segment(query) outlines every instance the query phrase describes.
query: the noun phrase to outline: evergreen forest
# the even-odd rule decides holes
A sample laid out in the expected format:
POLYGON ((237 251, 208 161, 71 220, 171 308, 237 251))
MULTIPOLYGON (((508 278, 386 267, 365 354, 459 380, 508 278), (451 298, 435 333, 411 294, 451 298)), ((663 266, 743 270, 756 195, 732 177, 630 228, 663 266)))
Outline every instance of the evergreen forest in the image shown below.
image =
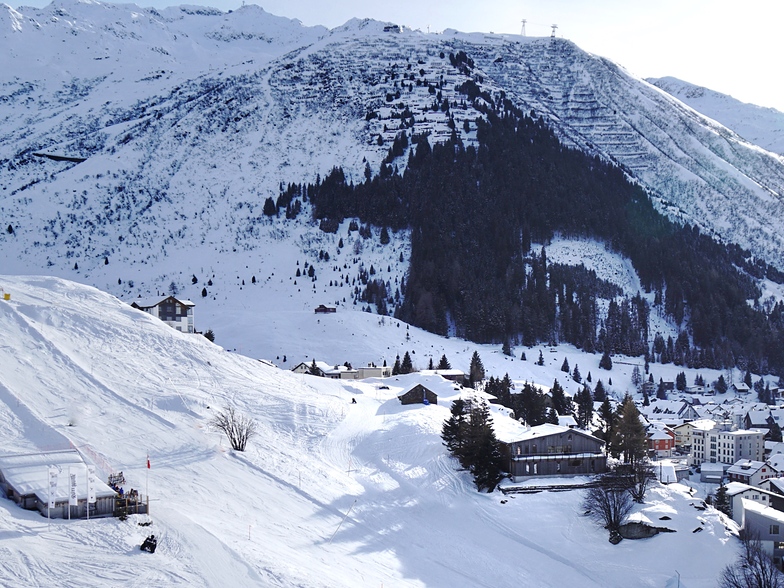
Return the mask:
MULTIPOLYGON (((740 364, 758 373, 784 373, 784 304, 754 304, 761 294, 753 278, 767 278, 782 284, 784 274, 734 245, 722 244, 692 226, 676 224, 655 210, 647 192, 630 181, 622 168, 562 144, 540 116, 521 112, 503 97, 473 96, 470 87, 463 91, 486 116, 476 120, 478 147, 464 145, 456 128, 448 140, 431 146, 426 136, 399 134, 378 174, 366 170, 364 181, 353 184, 338 167, 312 184, 287 186, 275 203, 290 218, 301 210, 301 202, 310 201, 323 230, 334 231, 346 217, 383 228, 383 232, 411 229, 410 268, 394 313, 402 320, 442 335, 456 335, 479 343, 533 344, 566 342, 590 352, 621 353, 694 367, 724 368, 740 364), (546 243, 556 235, 599 239, 607 248, 630 259, 647 293, 655 292, 655 303, 682 331, 676 339, 653 341, 649 328, 650 306, 642 296, 624 297, 619 289, 585 268, 549 263, 544 250, 531 244, 546 243), (611 300, 608 313, 598 311, 598 299, 611 300), (402 174, 394 164, 408 152, 408 161, 402 174)), ((378 310, 386 312, 386 300, 378 310)))

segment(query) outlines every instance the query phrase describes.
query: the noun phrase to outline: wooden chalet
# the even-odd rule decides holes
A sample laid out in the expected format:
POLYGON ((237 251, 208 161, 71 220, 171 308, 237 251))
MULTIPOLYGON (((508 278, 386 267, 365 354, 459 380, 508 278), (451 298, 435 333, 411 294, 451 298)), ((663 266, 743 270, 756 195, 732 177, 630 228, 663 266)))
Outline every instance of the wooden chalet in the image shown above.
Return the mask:
POLYGON ((508 465, 508 471, 515 479, 536 476, 581 475, 605 473, 608 469, 603 441, 583 431, 553 424, 544 424, 530 428, 513 438, 501 439, 503 453, 508 465))
POLYGON ((417 384, 398 397, 402 405, 417 404, 437 404, 437 395, 428 388, 421 384, 417 384))

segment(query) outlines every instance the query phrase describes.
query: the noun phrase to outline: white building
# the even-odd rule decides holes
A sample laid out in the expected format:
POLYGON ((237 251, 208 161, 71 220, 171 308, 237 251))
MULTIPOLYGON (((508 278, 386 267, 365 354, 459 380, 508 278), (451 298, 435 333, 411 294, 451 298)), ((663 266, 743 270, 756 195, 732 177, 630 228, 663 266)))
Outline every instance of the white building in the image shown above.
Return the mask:
POLYGON ((719 463, 731 465, 741 459, 763 461, 764 449, 764 431, 756 430, 722 430, 716 425, 712 429, 698 428, 692 429, 692 451, 691 456, 692 464, 698 465, 704 462, 719 463))
POLYGON ((195 304, 188 300, 180 300, 172 296, 166 296, 150 299, 138 299, 131 302, 131 306, 152 315, 181 332, 186 333, 195 333, 194 320, 194 310, 195 304))

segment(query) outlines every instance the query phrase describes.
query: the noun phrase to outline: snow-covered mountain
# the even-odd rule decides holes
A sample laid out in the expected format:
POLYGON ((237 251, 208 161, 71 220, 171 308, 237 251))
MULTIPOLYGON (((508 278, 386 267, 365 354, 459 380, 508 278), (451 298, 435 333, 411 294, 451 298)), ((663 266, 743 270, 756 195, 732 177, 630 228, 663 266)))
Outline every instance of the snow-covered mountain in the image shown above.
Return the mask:
MULTIPOLYGON (((231 325, 260 328, 256 315, 265 309, 304 311, 321 302, 351 306, 358 276, 374 267, 394 293, 407 268, 409 238, 401 231, 386 245, 379 244, 377 227, 371 240, 361 239, 344 224, 336 235, 322 232, 304 214, 294 220, 266 217, 261 210, 266 197, 276 198, 285 184, 323 177, 334 166, 342 166, 351 179, 363 179, 367 164, 375 174, 399 131, 428 133, 434 142, 451 134, 450 121, 436 100, 449 100, 455 129, 467 144, 476 143, 475 120, 483 114, 457 88, 470 79, 496 104, 504 96, 516 106, 546 118, 563 141, 623 166, 631 177, 646 187, 660 210, 746 248, 777 266, 784 250, 782 194, 784 190, 784 160, 760 148, 605 59, 585 53, 569 41, 454 32, 431 35, 358 19, 332 30, 275 17, 252 5, 230 12, 188 6, 159 10, 89 1, 59 0, 42 9, 1 7, 0 50, 12 57, 0 76, 0 240, 6 273, 47 273, 91 283, 124 298, 175 290, 198 301, 202 329, 231 325), (316 280, 296 277, 307 265, 316 267, 316 280)), ((406 154, 393 163, 405 167, 406 154)))
MULTIPOLYGON (((0 439, 4 453, 34 453, 76 448, 103 478, 121 470, 129 487, 152 496, 150 517, 133 515, 127 519, 51 520, 0 497, 1 546, 0 584, 8 586, 306 586, 314 588, 385 586, 446 588, 456 586, 618 587, 623 586, 715 586, 720 569, 738 556, 737 527, 680 484, 652 488, 633 516, 676 531, 645 540, 610 545, 606 531, 584 516, 580 492, 545 492, 525 495, 479 494, 442 445, 439 432, 452 400, 465 393, 417 374, 384 381, 389 390, 372 381, 343 382, 294 374, 226 350, 197 335, 186 335, 96 289, 57 278, 0 276, 9 300, 0 299, 0 439), (208 422, 225 404, 256 420, 259 430, 244 453, 233 452, 208 422), (402 406, 395 396, 420 378, 438 391, 438 404, 402 406), (149 532, 159 537, 158 549, 152 556, 138 549, 149 532)), ((531 361, 514 363, 548 382, 558 372, 561 356, 541 368, 531 361)), ((492 372, 512 362, 483 348, 479 350, 492 372)), ((451 359, 466 345, 458 340, 442 340, 451 359)), ((321 327, 312 323, 309 333, 316 338, 321 327)), ((509 419, 504 413, 494 412, 494 419, 509 419)))
POLYGON ((647 81, 665 91, 701 113, 717 121, 728 128, 731 129, 750 142, 780 155, 784 155, 784 113, 773 108, 759 106, 742 102, 727 95, 671 77, 648 78, 647 81))

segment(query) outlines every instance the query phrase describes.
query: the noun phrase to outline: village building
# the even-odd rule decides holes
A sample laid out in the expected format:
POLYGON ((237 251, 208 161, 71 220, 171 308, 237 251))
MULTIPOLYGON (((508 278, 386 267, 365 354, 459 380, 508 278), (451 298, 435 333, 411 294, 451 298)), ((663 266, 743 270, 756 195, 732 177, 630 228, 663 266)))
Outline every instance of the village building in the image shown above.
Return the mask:
POLYGON ((313 310, 317 314, 325 314, 336 313, 336 307, 329 307, 323 304, 321 304, 313 310))
POLYGON ((646 434, 648 450, 648 454, 657 458, 664 457, 671 457, 675 446, 675 435, 674 430, 660 422, 653 421, 646 428, 646 434))
POLYGON ((676 425, 673 429, 675 436, 675 446, 677 450, 683 453, 691 453, 693 442, 693 432, 696 428, 700 428, 704 430, 711 430, 717 425, 713 420, 707 419, 699 419, 676 425))
POLYGON ((763 461, 747 460, 743 459, 738 461, 727 469, 727 474, 731 482, 738 482, 757 487, 766 479, 778 476, 778 471, 774 469, 771 465, 763 461))
POLYGON ((732 512, 732 517, 738 524, 742 524, 743 520, 743 500, 750 500, 762 506, 775 508, 780 511, 784 510, 784 497, 762 488, 739 482, 729 482, 725 486, 730 503, 732 512))
POLYGON ((496 431, 509 472, 515 480, 535 476, 583 475, 605 473, 607 469, 607 460, 603 441, 581 430, 553 424, 545 424, 528 428, 516 433, 512 431, 496 431))
POLYGON ((782 570, 782 558, 784 554, 784 513, 769 506, 765 506, 752 500, 742 499, 743 522, 742 527, 745 533, 758 538, 764 551, 772 557, 774 563, 778 569, 782 570))
POLYGON ((350 380, 391 377, 392 373, 392 368, 387 366, 377 366, 371 365, 354 369, 344 365, 332 365, 322 361, 301 362, 290 369, 295 373, 313 375, 333 379, 350 380))
MULTIPOLYGON (((41 453, 5 455, 0 458, 0 487, 8 498, 26 510, 38 510, 42 515, 52 518, 87 518, 88 488, 87 466, 76 449, 41 453), (75 476, 75 485, 72 496, 71 475, 75 476)), ((117 493, 105 483, 95 478, 92 482, 92 491, 95 501, 89 503, 89 517, 111 516, 114 512, 117 493)))
POLYGON ((693 465, 697 465, 707 462, 731 465, 741 459, 761 461, 764 453, 764 432, 757 430, 727 430, 726 426, 720 426, 715 424, 712 428, 695 427, 692 431, 693 440, 691 457, 693 465))
POLYGON ((402 405, 419 404, 433 404, 433 405, 437 404, 438 397, 432 390, 420 383, 416 383, 398 397, 402 405))
POLYGON ((462 385, 462 383, 466 380, 466 376, 464 372, 458 369, 438 369, 434 370, 421 370, 420 374, 427 376, 437 375, 443 378, 462 385))
POLYGON ((736 382, 738 383, 733 383, 731 387, 730 386, 730 391, 734 392, 739 395, 746 395, 750 394, 750 387, 743 382, 736 382))
POLYGON ((378 378, 386 378, 392 376, 392 366, 381 366, 371 365, 357 368, 358 375, 357 379, 378 378))
POLYGON ((177 330, 184 333, 195 333, 194 318, 194 310, 195 304, 188 300, 182 300, 178 299, 173 296, 165 296, 156 298, 144 299, 140 298, 130 302, 132 307, 143 311, 154 316, 177 330))

